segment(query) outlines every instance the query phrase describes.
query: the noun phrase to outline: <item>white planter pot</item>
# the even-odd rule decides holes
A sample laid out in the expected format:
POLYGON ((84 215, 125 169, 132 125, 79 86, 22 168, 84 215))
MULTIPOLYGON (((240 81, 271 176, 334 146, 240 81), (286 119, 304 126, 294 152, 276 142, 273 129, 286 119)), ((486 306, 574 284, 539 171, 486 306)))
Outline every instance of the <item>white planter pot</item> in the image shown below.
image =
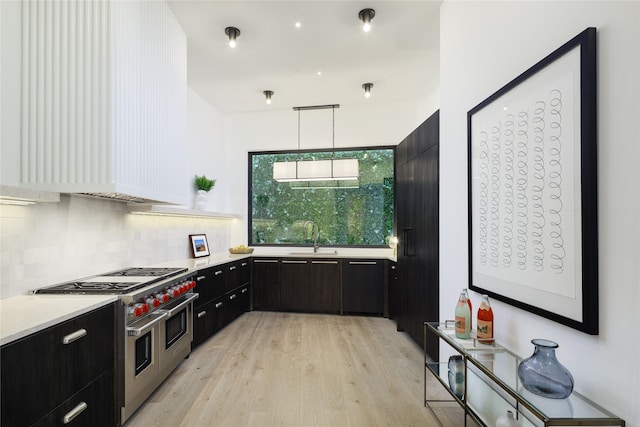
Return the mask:
POLYGON ((198 190, 197 193, 195 205, 195 209, 198 210, 206 210, 207 206, 208 197, 208 193, 206 191, 202 190, 198 190))

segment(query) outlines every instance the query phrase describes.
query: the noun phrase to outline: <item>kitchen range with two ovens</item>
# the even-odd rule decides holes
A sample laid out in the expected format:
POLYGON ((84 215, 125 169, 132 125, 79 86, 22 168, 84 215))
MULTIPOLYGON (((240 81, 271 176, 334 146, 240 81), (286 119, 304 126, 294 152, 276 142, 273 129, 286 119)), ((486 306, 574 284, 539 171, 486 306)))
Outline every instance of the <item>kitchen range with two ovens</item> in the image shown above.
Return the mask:
POLYGON ((128 268, 126 269, 39 289, 34 293, 43 294, 63 294, 118 295, 119 301, 115 347, 117 356, 116 401, 120 409, 120 420, 123 424, 144 402, 147 398, 190 353, 193 336, 193 302, 199 295, 193 291, 196 284, 192 273, 185 268, 128 268))

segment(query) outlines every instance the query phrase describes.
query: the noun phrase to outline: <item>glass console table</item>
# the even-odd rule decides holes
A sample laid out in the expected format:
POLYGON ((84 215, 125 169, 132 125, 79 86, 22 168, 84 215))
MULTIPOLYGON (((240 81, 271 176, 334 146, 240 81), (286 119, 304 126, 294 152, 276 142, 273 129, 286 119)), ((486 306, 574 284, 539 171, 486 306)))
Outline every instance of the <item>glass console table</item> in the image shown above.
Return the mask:
POLYGON ((469 418, 482 426, 494 426, 498 417, 511 411, 521 427, 550 426, 625 426, 625 421, 574 391, 567 399, 551 399, 538 396, 524 389, 520 383, 517 373, 517 368, 522 359, 496 342, 480 343, 473 332, 470 339, 459 339, 455 337, 454 321, 447 321, 443 323, 433 322, 424 322, 425 361, 424 382, 424 404, 437 417, 432 407, 433 403, 443 400, 427 399, 427 373, 434 375, 450 394, 452 399, 447 400, 457 402, 465 412, 465 427, 469 418), (426 337, 428 333, 434 334, 449 346, 441 346, 440 356, 443 360, 433 361, 427 356, 426 337), (463 383, 455 386, 455 373, 449 374, 449 358, 460 363, 463 383))

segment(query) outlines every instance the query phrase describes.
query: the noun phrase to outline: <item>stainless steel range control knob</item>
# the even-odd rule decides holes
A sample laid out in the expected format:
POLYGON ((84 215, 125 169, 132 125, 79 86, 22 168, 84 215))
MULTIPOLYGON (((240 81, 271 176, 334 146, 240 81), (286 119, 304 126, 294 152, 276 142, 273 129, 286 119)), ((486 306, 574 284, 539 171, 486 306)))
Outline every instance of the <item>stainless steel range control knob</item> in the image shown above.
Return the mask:
POLYGON ((136 303, 134 304, 129 306, 128 311, 129 315, 133 316, 138 317, 142 316, 144 313, 143 304, 141 303, 136 303))

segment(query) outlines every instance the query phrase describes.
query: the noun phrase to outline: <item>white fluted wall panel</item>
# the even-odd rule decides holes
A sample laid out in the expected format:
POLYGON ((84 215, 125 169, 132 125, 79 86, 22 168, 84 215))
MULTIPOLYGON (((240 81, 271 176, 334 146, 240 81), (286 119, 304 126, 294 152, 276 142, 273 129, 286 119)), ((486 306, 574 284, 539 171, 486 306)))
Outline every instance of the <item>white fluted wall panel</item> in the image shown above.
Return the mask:
POLYGON ((109 124, 109 100, 108 87, 109 51, 108 30, 104 16, 108 16, 105 2, 27 1, 22 3, 23 47, 22 66, 23 70, 22 95, 22 181, 32 183, 86 183, 108 181, 114 179, 105 166, 108 162, 109 124), (107 162, 97 162, 98 158, 106 158, 107 162))
POLYGON ((112 10, 114 15, 111 29, 114 39, 114 86, 114 123, 116 147, 115 162, 118 176, 126 177, 125 181, 145 188, 153 188, 159 192, 179 193, 184 191, 184 176, 186 164, 184 141, 186 137, 187 84, 186 79, 186 40, 183 31, 165 2, 150 1, 134 2, 114 2, 112 10))
POLYGON ((22 54, 22 182, 36 187, 63 192, 124 193, 147 199, 184 204, 186 198, 184 192, 186 157, 184 151, 186 135, 186 37, 166 3, 158 1, 49 1, 24 1, 22 8, 23 41, 22 54))

